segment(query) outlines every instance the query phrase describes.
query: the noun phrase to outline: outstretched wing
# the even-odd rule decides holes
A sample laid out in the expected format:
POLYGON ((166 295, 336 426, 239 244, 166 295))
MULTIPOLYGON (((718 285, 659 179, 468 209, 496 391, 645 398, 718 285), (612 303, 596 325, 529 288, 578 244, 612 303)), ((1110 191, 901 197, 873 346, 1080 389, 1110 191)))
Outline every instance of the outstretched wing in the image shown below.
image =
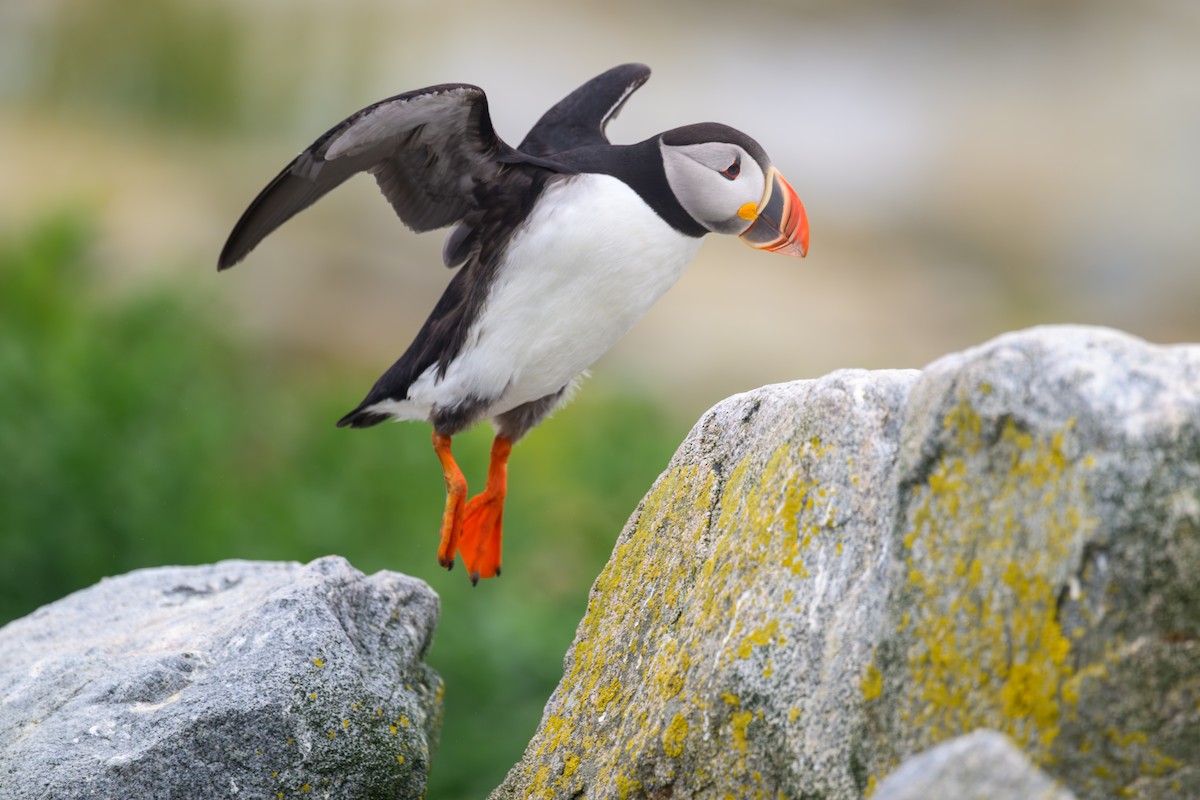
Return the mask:
POLYGON ((360 110, 329 130, 298 156, 255 198, 236 224, 218 259, 218 269, 228 269, 244 258, 259 242, 283 223, 358 172, 370 172, 402 221, 413 230, 422 231, 445 227, 463 218, 474 206, 472 189, 476 182, 492 178, 502 166, 499 157, 513 151, 497 137, 488 114, 486 96, 480 88, 464 84, 445 84, 396 95, 360 110))
POLYGON ((544 157, 584 146, 609 144, 604 130, 608 122, 615 117, 630 95, 649 79, 650 69, 645 65, 633 63, 617 66, 588 81, 555 105, 541 117, 518 147, 519 151, 533 156, 544 157))

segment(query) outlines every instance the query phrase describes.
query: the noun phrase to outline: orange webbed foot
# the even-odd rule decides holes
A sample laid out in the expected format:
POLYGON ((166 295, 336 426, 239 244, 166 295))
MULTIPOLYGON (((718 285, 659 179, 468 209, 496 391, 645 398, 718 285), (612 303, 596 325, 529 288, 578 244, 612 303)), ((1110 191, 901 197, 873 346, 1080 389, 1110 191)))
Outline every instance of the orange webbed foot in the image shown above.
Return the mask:
POLYGON ((506 491, 507 460, 511 451, 512 441, 502 436, 497 436, 493 444, 486 489, 467 503, 464 511, 461 536, 458 546, 472 583, 476 584, 479 579, 499 576, 501 571, 502 520, 506 491))
POLYGON ((474 585, 482 578, 489 578, 499 576, 501 569, 502 521, 504 500, 503 496, 497 497, 486 491, 473 498, 467 503, 464 515, 462 534, 459 543, 459 548, 470 579, 474 585))

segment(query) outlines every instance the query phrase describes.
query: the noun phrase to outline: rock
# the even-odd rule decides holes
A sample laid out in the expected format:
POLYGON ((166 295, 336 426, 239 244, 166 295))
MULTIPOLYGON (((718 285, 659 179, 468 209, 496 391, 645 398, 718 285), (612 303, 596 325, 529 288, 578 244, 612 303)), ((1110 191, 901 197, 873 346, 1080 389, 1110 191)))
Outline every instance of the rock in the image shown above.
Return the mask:
POLYGON ((436 745, 441 711, 441 680, 423 662, 437 618, 438 598, 422 581, 385 571, 366 578, 341 558, 329 557, 307 564, 230 561, 208 566, 147 569, 103 581, 0 628, 0 796, 7 798, 150 798, 251 797, 391 798, 423 796, 430 751, 436 745))
POLYGON ((1200 797, 1200 549, 1200 346, 1158 347, 1110 330, 1079 328, 1045 328, 1001 338, 929 366, 912 394, 897 478, 898 518, 893 537, 887 617, 868 676, 872 688, 866 706, 872 775, 949 736, 983 727, 1001 731, 1080 797, 1200 797))
POLYGON ((1155 347, 1115 331, 1058 326, 1011 334, 918 371, 847 371, 732 397, 704 415, 631 518, 592 593, 558 687, 526 752, 492 797, 753 797, 860 798, 907 757, 984 726, 1006 733, 1037 763, 1083 798, 1200 796, 1200 523, 1200 346, 1155 347))
POLYGON ((982 730, 941 743, 925 752, 908 759, 879 785, 871 800, 927 800, 952 797, 956 800, 1074 800, 1074 796, 1035 767, 1010 739, 993 731, 982 730))
POLYGON ((565 677, 550 699, 539 731, 495 797, 695 797, 856 796, 866 765, 851 763, 852 746, 862 733, 861 719, 845 712, 861 704, 860 680, 884 614, 888 550, 883 536, 895 517, 895 498, 885 490, 896 459, 905 399, 919 374, 914 371, 875 373, 851 370, 813 381, 768 387, 724 401, 701 419, 623 530, 612 558, 592 588, 588 609, 565 661, 565 677))

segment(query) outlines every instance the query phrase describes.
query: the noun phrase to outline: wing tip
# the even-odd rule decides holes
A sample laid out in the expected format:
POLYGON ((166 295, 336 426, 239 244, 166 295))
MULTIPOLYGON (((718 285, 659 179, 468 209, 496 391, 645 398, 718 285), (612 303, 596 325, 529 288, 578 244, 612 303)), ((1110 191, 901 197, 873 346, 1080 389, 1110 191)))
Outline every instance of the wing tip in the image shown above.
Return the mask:
POLYGON ((235 266, 245 259, 258 243, 257 241, 247 243, 243 235, 244 221, 240 220, 229 236, 220 253, 217 260, 217 272, 223 272, 235 266))
POLYGON ((227 246, 218 257, 216 266, 218 272, 223 272, 231 268, 240 262, 244 258, 244 254, 238 254, 236 257, 230 252, 227 246))
POLYGON ((631 62, 619 65, 609 70, 607 74, 612 74, 623 73, 629 87, 631 87, 630 91, 638 88, 646 82, 651 75, 652 70, 648 65, 638 62, 631 62))

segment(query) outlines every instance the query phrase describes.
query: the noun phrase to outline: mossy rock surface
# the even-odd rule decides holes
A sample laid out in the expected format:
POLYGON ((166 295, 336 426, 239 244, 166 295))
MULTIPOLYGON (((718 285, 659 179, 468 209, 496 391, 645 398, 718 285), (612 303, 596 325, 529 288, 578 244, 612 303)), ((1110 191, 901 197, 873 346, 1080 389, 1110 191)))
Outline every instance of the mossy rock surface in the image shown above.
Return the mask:
POLYGON ((981 727, 1003 732, 1036 764, 1082 798, 1200 796, 1200 537, 1200 346, 1156 347, 1112 330, 1050 326, 1011 334, 916 371, 847 371, 731 397, 702 418, 623 530, 611 560, 596 582, 557 690, 525 755, 492 797, 669 797, 856 798, 869 793, 906 758, 981 727))

